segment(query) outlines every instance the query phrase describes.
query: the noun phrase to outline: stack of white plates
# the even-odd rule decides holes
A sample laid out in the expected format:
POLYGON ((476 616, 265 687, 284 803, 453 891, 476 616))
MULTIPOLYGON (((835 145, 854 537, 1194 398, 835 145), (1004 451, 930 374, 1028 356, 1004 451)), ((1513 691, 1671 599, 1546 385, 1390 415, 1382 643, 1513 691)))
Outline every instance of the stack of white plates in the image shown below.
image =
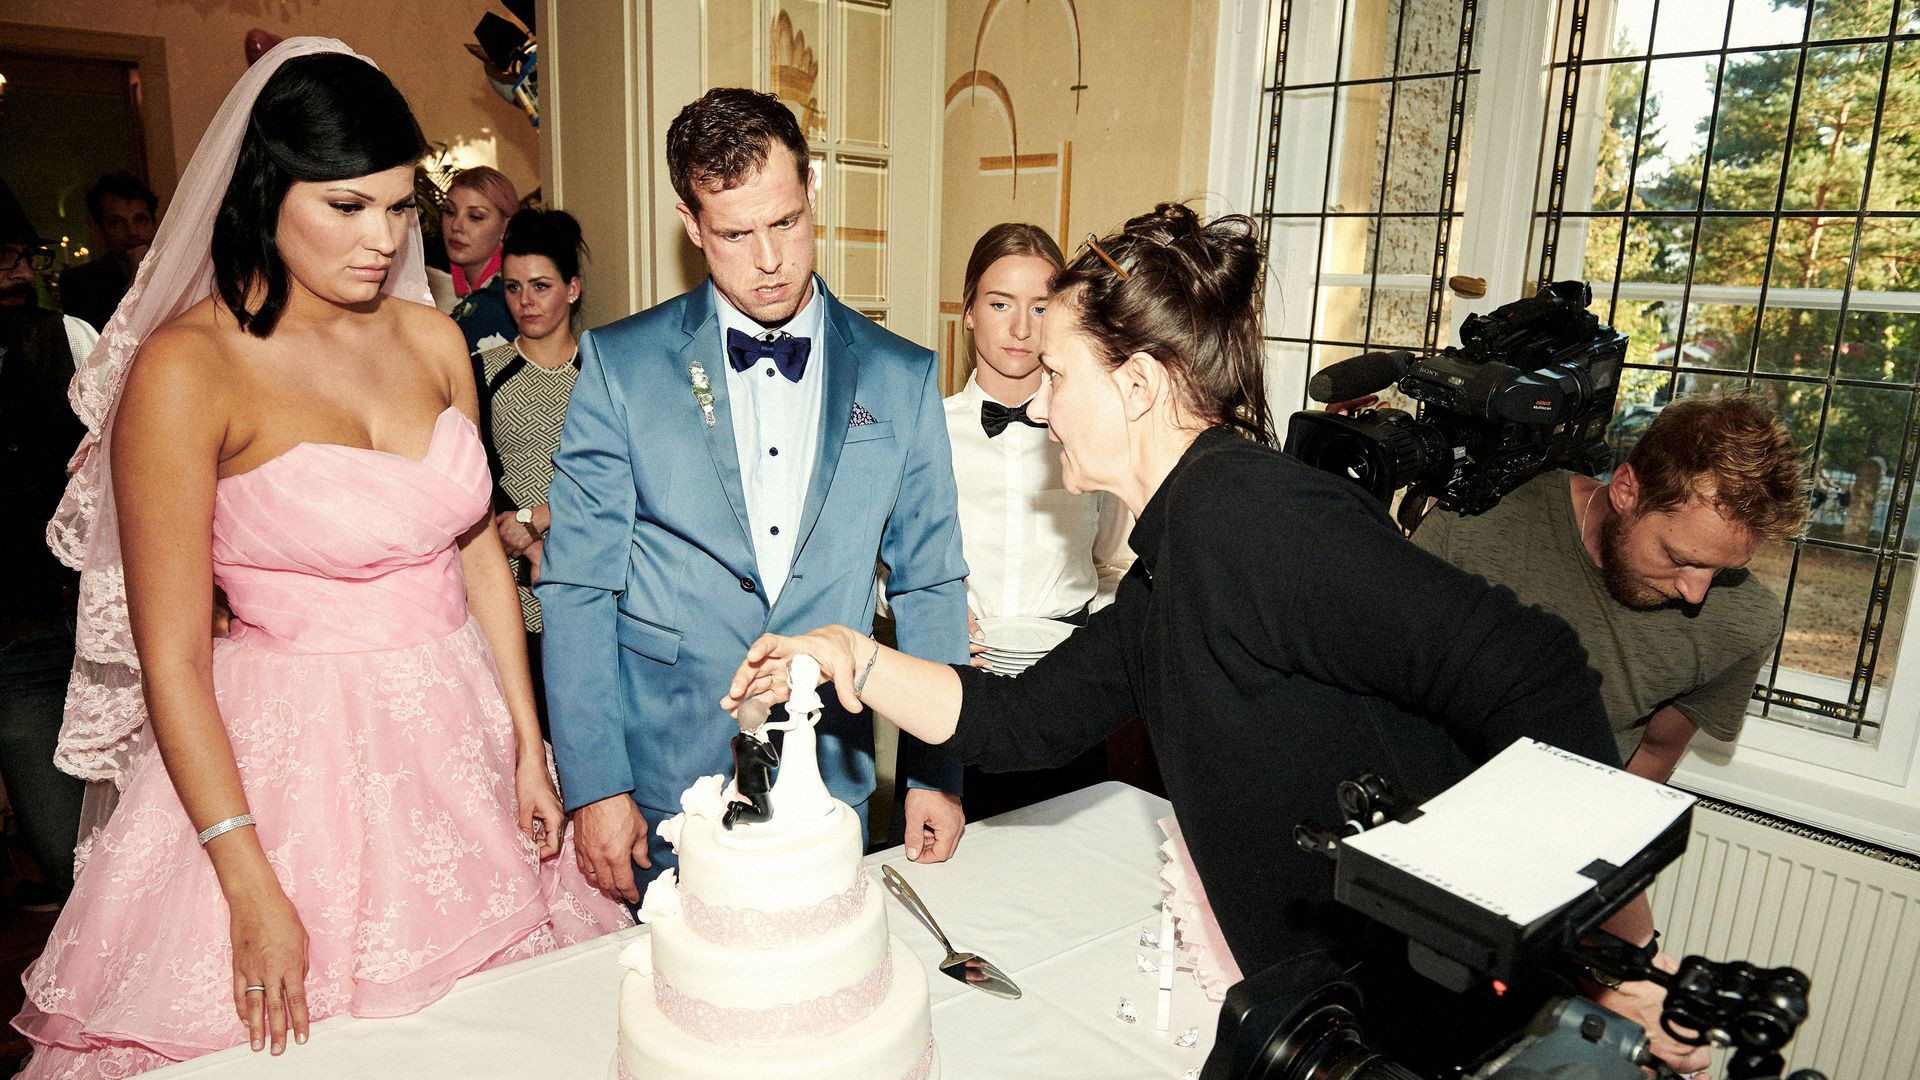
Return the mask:
POLYGON ((1052 619, 1032 617, 1000 617, 980 620, 980 635, 974 640, 987 646, 983 655, 994 673, 1009 676, 1017 675, 1036 662, 1069 636, 1076 629, 1072 625, 1052 619))

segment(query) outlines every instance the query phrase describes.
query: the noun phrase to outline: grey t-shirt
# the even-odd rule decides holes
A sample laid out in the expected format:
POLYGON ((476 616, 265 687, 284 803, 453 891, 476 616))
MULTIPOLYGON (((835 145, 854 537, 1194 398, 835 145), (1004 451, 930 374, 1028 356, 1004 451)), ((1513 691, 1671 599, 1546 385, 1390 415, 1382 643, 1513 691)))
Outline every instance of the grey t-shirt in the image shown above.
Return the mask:
POLYGON ((1602 677, 1602 695, 1623 762, 1631 758, 1651 714, 1672 703, 1702 730, 1719 739, 1732 740, 1742 727, 1759 668, 1769 658, 1783 626, 1780 601, 1766 585, 1745 570, 1721 572, 1697 610, 1669 606, 1648 610, 1630 608, 1613 599, 1579 538, 1568 473, 1557 470, 1528 481, 1483 515, 1464 517, 1435 509, 1414 534, 1415 543, 1460 567, 1513 590, 1523 602, 1543 607, 1571 624, 1588 653, 1589 662, 1602 677))

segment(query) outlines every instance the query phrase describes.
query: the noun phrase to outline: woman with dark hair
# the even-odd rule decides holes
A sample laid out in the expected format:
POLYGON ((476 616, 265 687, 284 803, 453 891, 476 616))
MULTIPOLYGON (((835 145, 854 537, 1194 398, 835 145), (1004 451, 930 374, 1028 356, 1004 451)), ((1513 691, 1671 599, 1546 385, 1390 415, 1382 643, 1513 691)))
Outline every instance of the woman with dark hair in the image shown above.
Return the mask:
POLYGON ((457 173, 449 183, 441 227, 456 302, 450 313, 461 329, 469 352, 498 344, 515 333, 499 272, 502 260, 501 241, 508 222, 518 210, 518 196, 512 181, 492 166, 474 166, 457 173))
MULTIPOLYGON (((1594 675, 1568 625, 1407 543, 1379 503, 1357 485, 1277 452, 1261 380, 1260 255, 1252 221, 1238 216, 1202 223, 1188 207, 1167 203, 1084 249, 1055 279, 1040 346, 1046 382, 1030 410, 1059 445, 1067 489, 1112 491, 1137 517, 1130 544, 1138 556, 1112 604, 1018 678, 935 664, 886 649, 844 626, 756 641, 721 705, 731 710, 755 694, 784 699, 786 658, 811 654, 849 711, 865 705, 959 760, 1005 771, 1063 762, 1135 715, 1144 716, 1185 846, 1211 908, 1177 895, 1187 941, 1220 935, 1211 964, 1219 985, 1315 954, 1351 961, 1367 951, 1360 918, 1333 901, 1333 863, 1294 844, 1295 825, 1331 815, 1336 784, 1369 769, 1417 801, 1437 793, 1523 735, 1619 767, 1594 675)), ((1387 1014, 1391 1035, 1444 1035, 1455 1018, 1427 1003, 1387 1014)), ((1403 968, 1383 985, 1401 991, 1422 980, 1403 968)))
POLYGON ((495 480, 494 522, 516 577, 536 700, 545 727, 545 712, 539 648, 541 625, 539 606, 529 586, 537 575, 544 537, 551 523, 546 494, 571 392, 580 365, 573 323, 582 292, 580 267, 587 250, 578 221, 565 211, 520 210, 509 222, 503 241, 500 275, 508 308, 519 332, 514 340, 478 352, 479 402, 482 434, 495 480))
MULTIPOLYGON (((1118 499, 1103 492, 1074 493, 1065 489, 1059 457, 1050 446, 1045 423, 1029 414, 1044 379, 1040 361, 1040 329, 1049 306, 1050 282, 1066 262, 1053 238, 1037 225, 1009 222, 990 227, 974 244, 963 275, 963 320, 973 368, 963 389, 943 401, 957 484, 975 665, 991 668, 1011 663, 989 649, 1012 642, 1027 650, 1056 643, 1109 602, 1133 557, 1124 545, 1130 521, 1118 499)), ((1106 750, 1098 743, 1057 769, 998 774, 969 767, 965 780, 967 815, 976 820, 1107 779, 1106 750)))
POLYGON ((425 143, 403 97, 372 64, 331 39, 295 38, 278 45, 243 76, 204 136, 148 258, 75 383, 75 402, 89 430, 51 535, 57 555, 82 570, 77 657, 57 762, 119 801, 83 843, 77 887, 25 982, 28 1000, 14 1024, 36 1044, 25 1077, 124 1076, 244 1042, 277 1054, 328 1014, 403 1015, 435 1000, 466 973, 625 925, 625 913, 583 882, 567 847, 536 721, 511 581, 490 516, 470 368, 456 327, 427 302, 411 175, 425 143), (214 641, 208 633, 216 585, 232 606, 231 633, 214 641))

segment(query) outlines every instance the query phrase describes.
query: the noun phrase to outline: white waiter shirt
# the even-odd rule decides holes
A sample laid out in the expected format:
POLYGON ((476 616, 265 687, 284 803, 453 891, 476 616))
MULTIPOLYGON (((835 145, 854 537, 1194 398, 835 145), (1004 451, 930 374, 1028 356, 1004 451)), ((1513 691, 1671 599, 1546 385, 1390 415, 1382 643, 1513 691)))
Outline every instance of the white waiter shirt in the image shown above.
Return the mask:
POLYGON ((770 331, 734 307, 709 281, 718 318, 720 346, 749 527, 760 579, 769 606, 776 602, 790 571, 799 524, 818 451, 824 395, 824 309, 821 284, 816 275, 808 302, 779 331, 812 340, 802 378, 796 383, 781 375, 770 358, 762 358, 745 371, 735 371, 725 344, 729 328, 763 340, 770 331))
POLYGON ((1064 489, 1059 446, 1051 442, 1046 428, 1011 422, 997 437, 987 438, 981 422, 981 407, 988 398, 972 374, 963 389, 943 402, 953 457, 970 608, 977 618, 1067 616, 1086 606, 1096 610, 1112 602, 1119 581, 1134 560, 1126 541, 1133 521, 1122 503, 1108 492, 1074 495, 1064 489))

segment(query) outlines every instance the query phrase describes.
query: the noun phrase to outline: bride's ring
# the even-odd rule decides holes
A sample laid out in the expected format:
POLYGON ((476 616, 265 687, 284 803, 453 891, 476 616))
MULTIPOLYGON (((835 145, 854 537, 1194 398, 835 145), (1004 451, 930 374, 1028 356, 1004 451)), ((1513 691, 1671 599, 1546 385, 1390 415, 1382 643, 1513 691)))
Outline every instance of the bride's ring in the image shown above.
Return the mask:
POLYGON ((263 984, 254 984, 243 987, 243 993, 250 994, 254 992, 266 993, 267 987, 263 984))

